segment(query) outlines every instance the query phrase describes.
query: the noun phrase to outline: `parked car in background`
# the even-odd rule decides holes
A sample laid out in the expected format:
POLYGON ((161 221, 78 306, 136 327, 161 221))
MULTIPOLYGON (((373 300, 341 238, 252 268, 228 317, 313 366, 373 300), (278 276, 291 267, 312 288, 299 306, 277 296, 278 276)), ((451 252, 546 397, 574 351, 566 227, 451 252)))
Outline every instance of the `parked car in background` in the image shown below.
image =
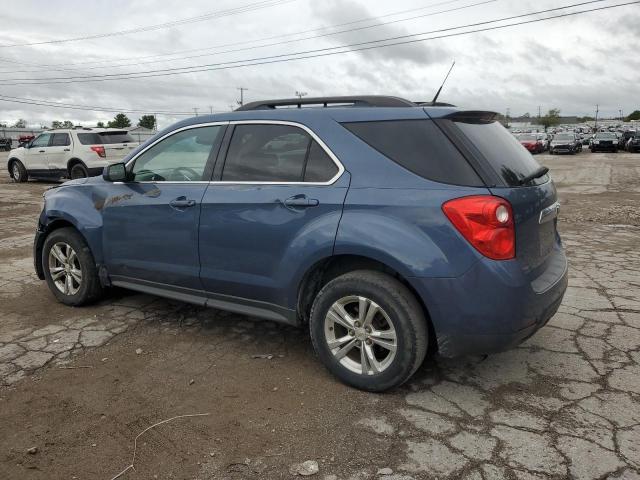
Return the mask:
POLYGON ((106 165, 120 161, 139 145, 125 130, 113 129, 76 128, 53 130, 42 133, 21 147, 11 150, 8 156, 7 165, 10 176, 16 182, 25 182, 30 178, 52 180, 63 178, 76 179, 101 174, 106 165))
POLYGON ((12 143, 12 139, 9 137, 2 137, 4 138, 0 138, 0 150, 8 151, 11 150, 12 143))
POLYGON ((618 140, 618 148, 622 150, 626 150, 629 139, 633 137, 636 133, 635 130, 626 130, 621 133, 621 135, 618 140))
POLYGON ((597 132, 594 136, 590 144, 590 149, 592 153, 600 151, 607 151, 617 153, 618 149, 618 139, 615 133, 609 132, 597 132))
POLYGON ((563 132, 556 134, 550 144, 549 154, 557 154, 564 153, 575 154, 582 151, 582 142, 574 132, 563 132))
POLYGON ((551 136, 545 133, 538 133, 537 136, 538 140, 542 143, 543 147, 543 151, 548 151, 551 140, 551 136))
POLYGON ((595 134, 593 134, 589 132, 584 132, 586 133, 581 134, 580 138, 583 146, 590 146, 591 141, 594 135, 595 134))
POLYGON ((525 147, 530 153, 534 154, 538 153, 542 153, 545 149, 543 142, 539 139, 538 134, 528 133, 526 134, 520 134, 517 138, 521 145, 525 147))
POLYGON ((633 153, 638 152, 640 152, 640 132, 635 132, 635 134, 631 137, 629 139, 626 146, 626 150, 633 153))
POLYGON ((36 137, 33 135, 20 135, 18 138, 18 147, 21 147, 27 144, 36 137))
POLYGON ((111 285, 309 328, 317 356, 331 372, 347 384, 370 391, 382 391, 404 383, 420 366, 428 350, 446 357, 499 351, 517 346, 545 324, 557 311, 567 286, 567 262, 556 227, 559 208, 556 189, 547 172, 499 123, 497 113, 459 110, 451 106, 423 106, 400 98, 367 96, 276 100, 247 104, 234 112, 190 118, 170 127, 119 163, 108 166, 102 176, 73 180, 46 191, 34 245, 34 263, 37 274, 61 303, 77 306, 98 300, 111 285))

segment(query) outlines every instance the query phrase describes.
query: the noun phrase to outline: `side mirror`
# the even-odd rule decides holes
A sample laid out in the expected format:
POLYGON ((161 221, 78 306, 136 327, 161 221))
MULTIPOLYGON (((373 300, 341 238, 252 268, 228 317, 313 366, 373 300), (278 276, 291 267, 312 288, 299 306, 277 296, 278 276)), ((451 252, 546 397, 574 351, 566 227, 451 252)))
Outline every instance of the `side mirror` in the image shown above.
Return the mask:
POLYGON ((126 167, 124 163, 115 163, 105 167, 103 171, 103 180, 110 182, 123 182, 127 180, 127 174, 126 167))

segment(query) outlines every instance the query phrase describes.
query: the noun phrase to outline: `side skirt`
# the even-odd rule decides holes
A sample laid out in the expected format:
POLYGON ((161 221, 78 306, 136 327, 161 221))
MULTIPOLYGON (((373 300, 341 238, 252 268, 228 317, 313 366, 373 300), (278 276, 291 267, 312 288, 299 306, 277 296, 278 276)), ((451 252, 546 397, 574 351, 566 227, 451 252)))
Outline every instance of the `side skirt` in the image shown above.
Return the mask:
POLYGON ((177 287, 169 285, 115 275, 110 275, 111 285, 149 294, 206 307, 210 307, 218 309, 296 326, 298 325, 297 315, 295 311, 274 304, 233 296, 205 292, 200 290, 177 287))

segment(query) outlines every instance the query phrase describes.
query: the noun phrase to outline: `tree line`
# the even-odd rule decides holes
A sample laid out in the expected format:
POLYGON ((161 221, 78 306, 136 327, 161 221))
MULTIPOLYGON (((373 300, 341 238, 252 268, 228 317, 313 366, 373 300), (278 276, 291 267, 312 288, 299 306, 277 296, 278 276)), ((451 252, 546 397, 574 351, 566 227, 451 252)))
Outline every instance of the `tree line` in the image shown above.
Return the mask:
MULTIPOLYGON (((96 126, 99 128, 127 128, 132 126, 132 122, 126 114, 122 113, 118 113, 112 120, 98 122, 96 126)), ((142 115, 139 119, 137 124, 138 126, 153 130, 156 126, 156 120, 154 115, 142 115)), ((67 120, 62 121, 55 120, 51 122, 51 129, 69 128, 74 128, 74 122, 67 120)), ((10 126, 12 128, 27 128, 27 121, 24 119, 20 119, 10 126)), ((8 125, 4 123, 0 123, 0 128, 8 128, 8 125)), ((45 125, 42 125, 42 128, 49 128, 45 125)))

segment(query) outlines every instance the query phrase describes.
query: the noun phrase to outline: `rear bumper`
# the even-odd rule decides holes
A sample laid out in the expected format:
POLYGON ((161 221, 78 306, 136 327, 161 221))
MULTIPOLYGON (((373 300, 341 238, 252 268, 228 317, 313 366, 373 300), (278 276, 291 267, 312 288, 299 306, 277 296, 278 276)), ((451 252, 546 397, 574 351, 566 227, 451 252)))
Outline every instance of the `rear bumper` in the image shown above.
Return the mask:
POLYGON ((548 322, 558 309, 567 287, 568 279, 567 261, 564 253, 560 247, 554 250, 553 257, 544 273, 532 281, 526 278, 517 261, 497 262, 483 259, 460 278, 420 279, 413 278, 414 286, 423 299, 429 311, 437 339, 439 355, 446 357, 454 357, 473 354, 490 354, 510 349, 527 339, 548 322))

